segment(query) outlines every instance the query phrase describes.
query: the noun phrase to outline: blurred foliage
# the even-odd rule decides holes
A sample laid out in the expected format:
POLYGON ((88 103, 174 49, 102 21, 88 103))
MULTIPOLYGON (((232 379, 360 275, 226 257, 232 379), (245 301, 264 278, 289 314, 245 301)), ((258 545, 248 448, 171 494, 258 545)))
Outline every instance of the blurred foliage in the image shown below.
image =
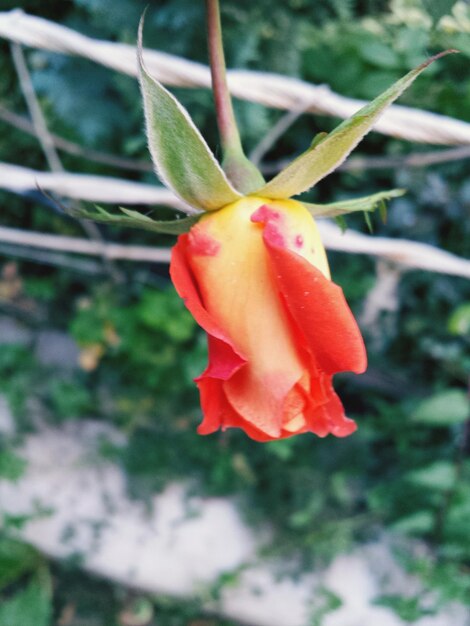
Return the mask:
MULTIPOLYGON (((363 377, 338 376, 336 384, 350 415, 358 420, 359 433, 345 440, 302 437, 261 445, 232 430, 205 438, 194 433, 201 416, 193 378, 205 368, 205 339, 170 286, 166 269, 121 263, 118 283, 100 265, 64 267, 43 259, 41 263, 19 259, 15 279, 6 263, 0 282, 0 312, 15 318, 34 333, 50 326, 69 332, 79 344, 79 367, 64 370, 39 363, 33 342, 0 347, 0 392, 8 398, 21 433, 33 429, 31 401, 42 419, 55 423, 90 415, 123 429, 129 440, 124 448, 105 447, 102 452, 125 468, 132 497, 148 498, 174 477, 190 480, 190 488, 207 494, 236 496, 248 520, 257 525, 268 521, 276 531, 276 543, 266 548, 270 554, 297 554, 304 567, 323 562, 360 541, 375 540, 386 526, 393 533, 424 539, 432 549, 428 557, 403 555, 405 566, 422 577, 436 604, 454 599, 470 603, 470 416, 467 389, 470 366, 470 287, 463 279, 412 271, 402 274, 397 290, 363 329, 369 348, 370 368, 363 377)), ((418 0, 222 0, 229 66, 285 73, 317 83, 326 82, 341 95, 370 99, 425 57, 446 47, 458 47, 463 54, 446 57, 427 70, 400 102, 470 121, 470 16, 465 3, 418 0)), ((51 566, 35 552, 12 538, 25 519, 7 518, 0 539, 0 626, 16 624, 43 626, 69 615, 69 622, 122 626, 122 612, 149 613, 149 624, 221 626, 195 604, 140 598, 79 572, 73 563, 51 566)), ((29 50, 27 60, 51 130, 82 145, 137 159, 149 159, 142 130, 142 110, 136 81, 77 58, 29 50)), ((424 168, 334 173, 309 195, 316 201, 332 201, 394 187, 406 187, 409 194, 392 202, 386 224, 374 225, 377 233, 425 241, 465 257, 470 256, 470 190, 467 161, 424 168)), ((145 0, 71 0, 67 2, 23 0, 23 10, 64 23, 94 37, 132 43, 145 0)), ((146 45, 205 63, 203 1, 151 1, 146 24, 146 45)), ((21 198, 1 192, 2 224, 67 235, 82 235, 81 228, 36 192, 21 198)), ((364 311, 377 279, 371 259, 331 254, 334 280, 342 285, 356 315, 364 311)), ((266 157, 271 163, 303 151, 317 132, 330 129, 335 122, 325 116, 302 116, 266 157)), ((35 139, 1 123, 0 160, 43 169, 46 164, 35 139)), ((246 147, 251 149, 283 113, 244 102, 235 103, 246 147)), ((217 152, 211 96, 204 90, 175 90, 217 152)), ((0 103, 15 112, 26 111, 6 45, 0 44, 0 103)), ((360 148, 362 154, 399 156, 427 149, 373 133, 360 148)), ((126 173, 63 152, 64 167, 73 171, 107 174, 153 182, 152 174, 126 173)), ((385 596, 379 600, 412 623, 431 609, 421 598, 385 596)), ((17 481, 25 468, 11 438, 0 445, 0 476, 17 481)), ((102 227, 103 236, 125 243, 171 244, 171 237, 102 227)), ((313 618, 320 625, 323 615, 337 607, 337 598, 325 589, 325 601, 313 618)), ((355 215, 347 222, 359 230, 366 227, 355 215)), ((13 8, 18 3, 6 0, 1 9, 13 8)))
POLYGON ((0 606, 0 626, 49 626, 51 617, 51 584, 50 575, 45 560, 38 553, 28 546, 8 538, 4 533, 0 532, 0 596, 2 600, 0 606))

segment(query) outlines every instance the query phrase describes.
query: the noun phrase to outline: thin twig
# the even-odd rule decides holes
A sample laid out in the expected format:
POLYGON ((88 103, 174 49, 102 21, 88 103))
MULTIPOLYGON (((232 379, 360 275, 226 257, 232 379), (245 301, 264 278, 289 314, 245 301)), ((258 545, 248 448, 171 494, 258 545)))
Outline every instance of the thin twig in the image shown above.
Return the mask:
POLYGON ((425 152, 395 157, 363 157, 357 156, 351 158, 340 166, 339 170, 352 172, 359 171, 366 171, 388 169, 401 169, 407 167, 422 167, 461 160, 470 158, 470 146, 463 146, 463 147, 425 152))
MULTIPOLYGON (((393 239, 382 237, 373 237, 353 231, 349 231, 343 234, 339 228, 332 224, 320 220, 318 224, 325 246, 331 250, 376 256, 410 269, 421 269, 446 274, 470 278, 470 261, 425 244, 401 239, 393 239)), ((21 246, 28 246, 78 254, 99 255, 99 248, 96 243, 84 239, 38 233, 6 227, 0 227, 0 241, 21 246)), ((154 263, 168 263, 171 256, 171 250, 167 248, 113 244, 106 243, 106 253, 109 258, 154 263)))
MULTIPOLYGON (((470 158, 470 146, 463 146, 456 148, 429 151, 394 157, 383 156, 373 157, 367 157, 355 156, 351 157, 339 167, 337 171, 360 172, 365 171, 391 169, 401 169, 407 167, 424 167, 462 160, 470 158)), ((284 159, 273 162, 261 164, 260 168, 263 174, 268 175, 272 175, 276 174, 286 167, 296 156, 295 154, 292 158, 284 159)))
POLYGON ((52 251, 45 249, 31 249, 27 247, 10 244, 0 243, 0 255, 9 258, 18 258, 27 260, 36 263, 62 267, 73 271, 91 274, 103 274, 103 265, 95 261, 78 258, 72 255, 65 253, 52 251))
MULTIPOLYGON (((0 241, 20 246, 25 246, 75 254, 80 254, 92 256, 100 256, 102 247, 96 242, 80 238, 58 235, 53 235, 0 226, 0 241)), ((171 252, 170 248, 152 247, 133 245, 125 245, 110 243, 104 243, 107 258, 114 259, 158 263, 166 263, 170 261, 171 252)))
POLYGON ((0 188, 23 193, 39 188, 58 195, 83 201, 116 204, 129 204, 162 205, 190 214, 198 213, 194 208, 190 207, 169 190, 164 187, 120 179, 115 177, 68 173, 55 173, 38 171, 16 165, 0 162, 0 188))
MULTIPOLYGON (((144 172, 153 172, 153 167, 150 162, 133 159, 127 159, 109 153, 103 152, 88 148, 52 133, 48 133, 51 139, 53 144, 56 148, 69 154, 75 156, 94 162, 125 170, 144 172)), ((36 136, 36 132, 32 123, 26 117, 16 114, 0 104, 0 120, 22 131, 31 135, 36 136)))
MULTIPOLYGON (((10 47, 21 90, 25 99, 32 121, 36 136, 40 144, 47 161, 48 165, 52 172, 61 173, 65 171, 49 133, 46 122, 36 95, 29 71, 26 62, 22 48, 18 43, 12 43, 10 47)), ((94 223, 83 220, 78 220, 86 234, 102 248, 102 260, 110 276, 116 281, 120 281, 121 278, 117 270, 106 256, 103 237, 98 227, 94 223)), ((78 203, 75 209, 79 210, 78 203)))
POLYGON ((12 43, 10 47, 15 68, 19 79, 20 87, 27 105, 32 121, 36 136, 41 146, 49 167, 52 171, 59 172, 65 171, 62 165, 49 134, 45 120, 41 108, 37 99, 21 46, 16 43, 12 43))
POLYGON ((255 165, 259 165, 262 159, 265 155, 274 145, 282 135, 286 133, 289 128, 310 108, 311 104, 308 103, 281 116, 280 118, 276 123, 250 153, 249 158, 255 165))
POLYGON ((409 269, 419 269, 470 278, 470 261, 425 243, 402 239, 395 239, 378 236, 372 236, 351 230, 344 233, 337 225, 320 219, 318 225, 325 246, 331 250, 376 256, 385 259, 409 269))

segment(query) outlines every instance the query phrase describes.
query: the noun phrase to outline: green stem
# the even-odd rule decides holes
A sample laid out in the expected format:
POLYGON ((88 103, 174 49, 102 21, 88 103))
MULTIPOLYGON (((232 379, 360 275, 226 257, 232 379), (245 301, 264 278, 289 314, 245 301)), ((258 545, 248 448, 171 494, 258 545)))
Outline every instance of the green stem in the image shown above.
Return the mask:
POLYGON ((208 40, 209 55, 213 90, 217 119, 223 153, 223 168, 232 182, 241 192, 248 193, 255 190, 264 184, 264 179, 254 165, 248 160, 244 154, 233 108, 231 96, 227 84, 225 59, 223 47, 219 0, 206 0, 206 5, 208 40))
POLYGON ((231 97, 227 86, 225 58, 223 46, 219 2, 216 0, 206 0, 207 19, 208 41, 209 53, 213 90, 218 124, 222 145, 224 152, 242 152, 241 142, 234 114, 231 97))

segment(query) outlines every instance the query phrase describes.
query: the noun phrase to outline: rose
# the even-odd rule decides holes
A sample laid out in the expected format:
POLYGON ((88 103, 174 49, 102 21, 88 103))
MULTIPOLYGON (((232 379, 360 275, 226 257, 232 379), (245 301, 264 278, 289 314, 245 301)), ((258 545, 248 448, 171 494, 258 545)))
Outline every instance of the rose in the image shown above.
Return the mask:
POLYGON ((198 430, 199 434, 208 434, 220 428, 240 427, 253 439, 265 441, 310 431, 320 436, 328 435, 345 436, 356 430, 355 423, 344 415, 343 407, 332 386, 332 375, 340 371, 364 372, 366 365, 365 347, 359 330, 340 288, 331 281, 325 252, 314 220, 302 204, 292 200, 278 202, 251 196, 238 201, 216 212, 207 213, 188 233, 180 236, 172 254, 171 277, 178 292, 197 321, 208 333, 209 364, 205 372, 197 379, 204 419, 198 430))

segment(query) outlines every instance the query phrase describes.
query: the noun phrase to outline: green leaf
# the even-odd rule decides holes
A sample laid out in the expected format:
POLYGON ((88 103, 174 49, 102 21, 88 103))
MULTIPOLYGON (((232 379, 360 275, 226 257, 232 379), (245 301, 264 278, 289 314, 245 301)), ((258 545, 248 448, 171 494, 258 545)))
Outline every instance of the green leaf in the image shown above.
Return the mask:
POLYGON ((470 301, 459 306, 452 314, 449 320, 448 325, 449 332, 455 335, 465 336, 470 337, 470 301))
POLYGON ((408 473, 407 480, 417 486, 429 489, 441 491, 447 491, 453 487, 456 479, 456 472, 454 464, 448 461, 437 461, 427 466, 408 473))
POLYGON ((0 478, 12 481, 18 480, 22 475, 27 465, 26 461, 9 450, 0 450, 0 478))
POLYGON ((437 24, 444 15, 449 15, 453 7, 456 3, 456 0, 423 0, 424 7, 432 19, 434 24, 437 24))
POLYGON ((449 389, 435 394, 421 402, 412 414, 412 421, 422 423, 430 426, 443 427, 463 423, 470 417, 470 407, 468 398, 466 392, 460 389, 449 389))
POLYGON ((26 588, 15 595, 10 599, 3 601, 0 607, 0 626, 49 626, 51 622, 52 607, 50 600, 50 595, 46 585, 42 584, 39 580, 33 580, 26 588))
POLYGON ((185 307, 182 307, 180 302, 172 297, 169 293, 158 290, 149 289, 142 292, 140 299, 135 310, 136 318, 148 328, 155 332, 165 333, 170 339, 178 343, 187 342, 194 334, 195 322, 185 307))
POLYGON ((423 599, 423 594, 419 592, 413 596, 397 594, 385 594, 374 599, 374 605, 386 607, 395 613, 400 619, 401 623, 411 624, 415 623, 422 618, 435 614, 435 609, 428 607, 423 599))
POLYGON ((200 218, 203 214, 194 215, 174 220, 154 220, 148 216, 133 210, 120 207, 123 215, 110 213, 101 207, 95 205, 95 211, 84 209, 74 209, 72 214, 76 217, 92 220, 97 222, 147 230, 163 234, 167 234, 176 235, 187 232, 200 218))
POLYGON ((377 39, 377 40, 366 41, 366 42, 358 48, 358 53, 362 59, 377 67, 392 69, 399 68, 401 65, 401 60, 399 54, 391 47, 377 39))
POLYGON ((435 519, 432 511, 426 510, 420 510, 405 517, 401 518, 390 526, 394 531, 406 534, 421 534, 431 532, 435 524, 435 519))
POLYGON ((0 540, 0 590, 26 573, 35 570, 41 562, 41 558, 35 550, 26 544, 3 537, 0 540))
POLYGON ((149 74, 144 65, 142 54, 142 39, 143 21, 142 17, 139 28, 138 51, 140 82, 144 107, 149 148, 157 173, 162 181, 187 203, 199 209, 208 210, 218 209, 242 197, 231 184, 186 110, 171 93, 149 74))
POLYGON ((285 199, 306 191, 338 167, 371 129, 380 116, 411 84, 420 73, 434 61, 444 55, 454 51, 448 50, 429 59, 407 74, 374 100, 362 108, 350 118, 341 124, 321 142, 301 155, 291 163, 273 179, 254 194, 274 199, 285 199))
POLYGON ((402 189, 395 189, 381 192, 368 196, 326 204, 315 204, 304 202, 303 204, 309 211, 313 217, 336 217, 351 213, 360 211, 369 212, 373 211, 377 208, 380 208, 384 201, 393 198, 401 196, 406 192, 402 189))

